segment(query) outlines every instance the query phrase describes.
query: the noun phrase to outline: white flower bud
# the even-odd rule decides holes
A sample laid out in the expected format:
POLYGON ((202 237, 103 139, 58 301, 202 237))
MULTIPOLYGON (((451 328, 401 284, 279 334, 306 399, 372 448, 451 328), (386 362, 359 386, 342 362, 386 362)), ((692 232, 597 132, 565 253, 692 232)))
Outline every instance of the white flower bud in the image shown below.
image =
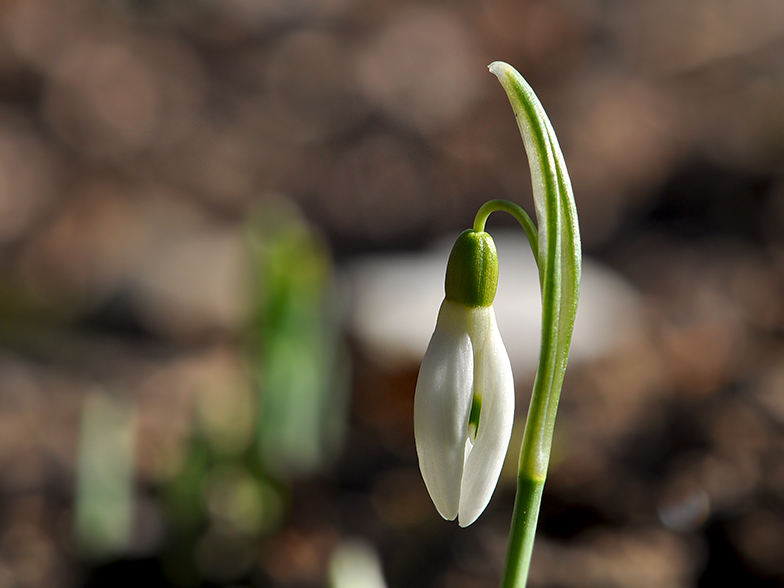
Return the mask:
POLYGON ((459 525, 464 528, 474 522, 486 507, 496 486, 502 468, 512 431, 514 407, 514 387, 511 366, 497 326, 493 306, 469 307, 459 302, 445 300, 441 307, 436 327, 422 362, 415 394, 414 421, 416 444, 420 467, 426 486, 439 513, 447 520, 458 518, 459 525))

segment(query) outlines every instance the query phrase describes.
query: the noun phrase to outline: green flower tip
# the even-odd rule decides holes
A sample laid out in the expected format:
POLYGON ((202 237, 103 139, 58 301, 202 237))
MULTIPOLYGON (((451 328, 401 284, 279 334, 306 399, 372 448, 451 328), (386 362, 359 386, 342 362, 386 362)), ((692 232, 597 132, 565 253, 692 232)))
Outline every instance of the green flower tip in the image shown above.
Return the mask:
POLYGON ((470 230, 463 231, 456 241, 451 252, 447 267, 445 283, 446 299, 450 301, 460 303, 468 307, 488 307, 492 305, 497 291, 498 271, 498 261, 496 249, 493 239, 487 232, 470 230))

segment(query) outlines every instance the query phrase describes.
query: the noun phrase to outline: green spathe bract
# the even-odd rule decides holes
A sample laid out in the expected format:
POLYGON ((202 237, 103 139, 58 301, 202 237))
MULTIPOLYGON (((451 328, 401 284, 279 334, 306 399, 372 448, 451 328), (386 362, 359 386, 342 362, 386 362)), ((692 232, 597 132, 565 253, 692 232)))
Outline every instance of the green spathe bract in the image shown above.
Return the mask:
POLYGON ((456 241, 451 252, 447 267, 445 282, 446 300, 457 302, 469 307, 486 307, 491 306, 496 295, 498 279, 498 259, 495 245, 491 236, 483 231, 475 231, 470 229, 463 232, 456 241))
MULTIPOLYGON (((497 76, 508 96, 523 139, 530 167, 537 220, 537 244, 531 239, 540 274, 542 302, 542 323, 540 356, 521 449, 516 499, 502 584, 503 588, 523 588, 526 584, 543 489, 549 463, 556 413, 568 357, 578 300, 581 263, 581 251, 578 221, 571 185, 561 150, 550 122, 542 106, 532 89, 515 69, 503 62, 493 62, 488 69, 497 76)), ((507 210, 506 203, 496 206, 490 202, 479 210, 483 220, 493 210, 507 210)), ((479 214, 474 229, 483 231, 484 223, 479 214)), ((530 231, 530 222, 521 220, 526 232, 530 231)))

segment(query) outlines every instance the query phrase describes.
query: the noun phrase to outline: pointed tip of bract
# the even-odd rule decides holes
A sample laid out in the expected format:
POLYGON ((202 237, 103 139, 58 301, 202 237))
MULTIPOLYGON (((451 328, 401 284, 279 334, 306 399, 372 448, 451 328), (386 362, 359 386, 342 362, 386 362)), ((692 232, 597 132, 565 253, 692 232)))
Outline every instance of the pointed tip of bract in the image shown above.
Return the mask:
POLYGON ((503 72, 512 69, 510 65, 505 62, 501 61, 493 61, 488 67, 489 71, 495 75, 500 78, 503 72))

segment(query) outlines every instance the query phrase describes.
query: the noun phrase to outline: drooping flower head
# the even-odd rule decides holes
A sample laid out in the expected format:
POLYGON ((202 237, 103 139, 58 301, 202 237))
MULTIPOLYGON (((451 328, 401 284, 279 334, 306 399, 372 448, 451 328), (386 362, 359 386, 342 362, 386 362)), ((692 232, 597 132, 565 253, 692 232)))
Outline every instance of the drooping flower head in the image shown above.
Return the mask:
POLYGON ((485 509, 497 484, 511 435, 514 409, 514 387, 510 363, 498 329, 492 304, 497 290, 498 262, 494 242, 487 232, 468 230, 459 236, 450 255, 445 282, 446 295, 438 316, 437 324, 421 365, 415 396, 414 421, 416 444, 420 468, 428 491, 439 513, 448 521, 457 518, 461 528, 470 525, 485 509))

